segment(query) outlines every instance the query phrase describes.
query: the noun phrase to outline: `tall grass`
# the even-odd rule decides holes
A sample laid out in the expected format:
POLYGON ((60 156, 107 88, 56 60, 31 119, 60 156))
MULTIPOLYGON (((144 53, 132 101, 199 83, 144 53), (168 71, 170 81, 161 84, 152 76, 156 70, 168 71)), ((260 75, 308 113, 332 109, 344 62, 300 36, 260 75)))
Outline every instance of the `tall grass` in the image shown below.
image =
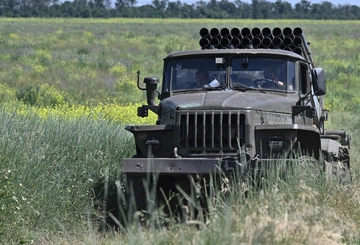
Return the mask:
MULTIPOLYGON (((103 236, 99 231, 103 217, 103 192, 107 178, 110 184, 123 179, 120 173, 121 159, 132 155, 134 151, 132 136, 123 130, 123 126, 87 119, 64 120, 57 118, 40 119, 32 115, 23 116, 2 111, 0 115, 1 128, 0 141, 0 161, 2 166, 0 180, 1 209, 0 244, 12 244, 36 242, 46 244, 173 244, 298 244, 359 244, 360 238, 359 230, 360 218, 360 188, 356 170, 352 187, 343 186, 320 177, 315 179, 311 174, 305 177, 301 174, 288 176, 286 182, 275 175, 262 190, 248 189, 247 197, 243 197, 244 188, 237 185, 226 185, 222 188, 223 192, 214 193, 206 221, 185 224, 169 221, 167 227, 150 226, 146 228, 130 227, 125 233, 109 232, 103 236)), ((115 191, 110 188, 109 192, 115 191)))
POLYGON ((358 136, 360 135, 360 129, 358 126, 360 122, 360 116, 357 112, 337 111, 331 111, 329 115, 329 120, 325 124, 325 129, 345 129, 351 137, 350 154, 351 167, 354 174, 360 173, 360 141, 358 136))
POLYGON ((28 236, 35 238, 37 234, 54 233, 80 233, 87 229, 89 217, 97 216, 96 199, 90 192, 101 183, 104 183, 105 169, 110 169, 110 178, 118 178, 120 172, 121 160, 124 156, 130 156, 133 151, 133 144, 130 135, 126 133, 122 125, 111 125, 103 121, 85 120, 87 119, 63 120, 56 118, 49 118, 45 121, 36 117, 11 114, 1 111, 0 116, 1 127, 0 140, 1 183, 0 187, 1 199, 1 216, 0 243, 28 241, 28 236))

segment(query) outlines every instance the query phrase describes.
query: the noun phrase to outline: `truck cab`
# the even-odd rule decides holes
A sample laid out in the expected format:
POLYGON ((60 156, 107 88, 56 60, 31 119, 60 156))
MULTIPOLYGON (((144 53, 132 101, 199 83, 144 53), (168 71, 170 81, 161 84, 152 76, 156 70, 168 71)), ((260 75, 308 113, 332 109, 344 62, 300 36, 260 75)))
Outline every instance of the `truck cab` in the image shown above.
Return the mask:
MULTIPOLYGON (((278 158, 280 154, 288 154, 292 151, 295 144, 293 139, 298 131, 304 130, 304 137, 313 136, 312 148, 319 149, 320 145, 320 131, 315 125, 313 114, 305 110, 294 115, 293 110, 297 103, 304 107, 311 102, 303 100, 311 91, 310 69, 307 61, 301 56, 293 52, 282 50, 241 49, 209 50, 175 52, 169 55, 164 60, 164 68, 159 105, 154 104, 146 106, 139 110, 140 115, 145 115, 147 109, 155 111, 158 115, 157 125, 147 126, 129 126, 127 129, 135 134, 147 135, 147 137, 135 137, 137 145, 137 155, 146 157, 150 155, 155 158, 238 158, 240 153, 245 153, 248 160, 256 156, 263 158, 278 158), (196 77, 200 73, 208 82, 201 84, 197 84, 196 77), (148 140, 158 143, 149 148, 148 140), (272 69, 270 75, 268 69, 272 69)), ((312 151, 318 158, 318 152, 312 151)))

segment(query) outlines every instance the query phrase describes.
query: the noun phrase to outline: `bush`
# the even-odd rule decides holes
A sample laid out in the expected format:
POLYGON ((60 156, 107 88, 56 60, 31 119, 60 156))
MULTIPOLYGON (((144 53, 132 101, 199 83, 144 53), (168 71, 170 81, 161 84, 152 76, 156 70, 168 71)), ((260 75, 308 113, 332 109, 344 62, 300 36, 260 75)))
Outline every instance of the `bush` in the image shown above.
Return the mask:
POLYGON ((10 87, 10 86, 6 84, 0 84, 0 103, 9 102, 15 100, 16 90, 17 89, 11 88, 10 87))
POLYGON ((47 84, 43 84, 39 86, 24 86, 19 88, 16 93, 16 98, 20 101, 27 105, 39 107, 53 107, 61 105, 66 104, 66 101, 64 93, 62 93, 57 90, 51 86, 47 84))

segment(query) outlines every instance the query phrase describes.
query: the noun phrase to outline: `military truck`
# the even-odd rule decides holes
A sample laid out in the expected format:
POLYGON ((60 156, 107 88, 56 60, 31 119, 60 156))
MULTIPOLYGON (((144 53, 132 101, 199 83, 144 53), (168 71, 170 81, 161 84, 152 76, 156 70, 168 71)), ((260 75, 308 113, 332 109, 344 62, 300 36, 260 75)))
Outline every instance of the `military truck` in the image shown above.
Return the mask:
POLYGON ((138 108, 138 116, 146 117, 150 111, 159 115, 155 125, 138 125, 125 127, 134 135, 136 146, 136 155, 122 160, 122 172, 127 176, 129 185, 134 193, 135 210, 149 210, 145 200, 151 196, 155 197, 156 203, 167 202, 164 196, 177 190, 184 195, 190 195, 190 183, 198 183, 200 187, 206 185, 203 180, 215 175, 231 176, 236 175, 240 177, 255 173, 260 174, 270 167, 301 159, 305 156, 315 164, 319 164, 324 173, 342 175, 350 179, 350 160, 349 155, 350 137, 345 130, 325 130, 324 123, 328 117, 328 112, 324 107, 324 97, 326 90, 324 70, 315 66, 307 41, 301 28, 245 28, 204 28, 200 30, 199 50, 173 52, 164 58, 162 83, 160 89, 158 77, 145 77, 141 86, 139 72, 137 83, 140 89, 146 90, 147 104, 138 108), (154 192, 150 196, 146 189, 151 187, 154 192))

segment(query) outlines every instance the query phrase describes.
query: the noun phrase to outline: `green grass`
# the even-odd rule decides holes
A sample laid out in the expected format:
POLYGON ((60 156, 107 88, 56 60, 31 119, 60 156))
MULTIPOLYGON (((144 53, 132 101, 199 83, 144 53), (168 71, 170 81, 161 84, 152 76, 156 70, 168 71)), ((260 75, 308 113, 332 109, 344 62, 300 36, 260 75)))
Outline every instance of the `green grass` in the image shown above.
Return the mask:
POLYGON ((345 129, 350 134, 351 138, 351 143, 350 154, 351 158, 352 166, 355 170, 360 171, 360 143, 358 135, 360 135, 360 130, 359 126, 358 126, 360 122, 359 113, 353 112, 336 111, 332 111, 329 115, 329 121, 325 125, 326 129, 345 129))
POLYGON ((29 86, 35 86, 45 83, 66 94, 66 100, 74 104, 96 104, 105 100, 116 101, 120 103, 131 102, 138 102, 145 99, 144 94, 136 89, 136 71, 141 70, 141 80, 146 76, 153 76, 162 77, 162 58, 172 51, 191 49, 199 50, 199 30, 203 27, 211 28, 234 27, 273 27, 278 26, 282 28, 288 26, 293 28, 299 26, 303 29, 311 50, 316 65, 325 69, 325 73, 328 83, 328 95, 326 101, 328 109, 358 111, 359 95, 360 62, 359 58, 360 48, 358 42, 359 37, 358 30, 360 25, 360 21, 304 20, 219 20, 199 19, 193 20, 163 19, 15 19, 3 18, 0 25, 1 36, 0 79, 2 83, 6 83, 20 90, 29 86))
POLYGON ((81 233, 87 226, 88 219, 98 213, 95 209, 96 199, 92 197, 91 190, 104 182, 106 169, 111 169, 110 174, 111 179, 119 178, 120 168, 120 162, 123 156, 129 156, 133 150, 132 138, 125 131, 123 125, 110 125, 105 122, 97 122, 85 119, 69 120, 63 120, 51 118, 45 121, 38 118, 29 116, 23 117, 17 115, 0 112, 1 130, 0 148, 1 176, 0 180, 1 186, 1 218, 0 239, 2 243, 11 242, 15 243, 37 233, 50 233, 62 232, 81 233))
MULTIPOLYGON (((359 244, 360 211, 359 206, 360 196, 358 162, 354 162, 354 182, 351 188, 310 176, 303 178, 299 175, 295 175, 285 181, 270 177, 270 184, 262 192, 250 189, 248 198, 243 197, 241 188, 231 185, 226 195, 217 194, 206 222, 201 223, 199 230, 193 225, 170 222, 168 227, 157 228, 152 225, 144 229, 131 228, 125 233, 115 233, 109 232, 104 235, 100 234, 102 215, 101 195, 99 190, 104 189, 107 177, 112 185, 116 180, 123 181, 120 173, 121 159, 132 155, 134 151, 132 136, 123 129, 123 125, 115 125, 102 121, 95 121, 86 119, 64 120, 53 118, 45 120, 34 117, 1 112, 0 157, 1 167, 0 186, 1 210, 0 243, 7 244, 30 243, 34 241, 46 244, 140 244, 183 244, 188 242, 192 244, 284 244, 316 244, 345 241, 349 244, 359 244)), ((343 118, 347 115, 339 112, 333 122, 343 118)), ((355 143, 352 152, 359 153, 358 147, 355 143)), ((357 115, 354 120, 359 119, 357 115)))
MULTIPOLYGON (((56 90, 49 89, 49 98, 57 98, 70 104, 97 104, 104 101, 139 102, 145 98, 136 88, 136 70, 141 69, 141 76, 162 76, 162 59, 168 52, 184 49, 198 49, 198 31, 203 27, 302 26, 310 46, 315 64, 325 69, 328 88, 326 107, 332 111, 325 126, 330 129, 346 129, 352 136, 351 159, 354 180, 352 188, 310 177, 301 179, 297 176, 286 182, 276 179, 262 192, 251 190, 247 198, 243 198, 240 188, 231 187, 226 198, 219 194, 206 222, 198 225, 170 223, 168 227, 131 228, 125 233, 109 232, 105 234, 100 233, 102 211, 101 198, 93 194, 105 187, 106 179, 113 183, 117 180, 122 181, 120 173, 122 158, 131 156, 135 152, 132 135, 124 130, 124 125, 86 118, 66 119, 51 116, 45 120, 33 115, 19 115, 8 109, 0 111, 0 235, 0 244, 201 244, 360 244, 360 184, 358 176, 360 171, 359 144, 358 138, 360 117, 358 108, 360 67, 358 37, 359 21, 227 20, 110 19, 106 20, 61 19, 2 19, 0 26, 1 34, 0 80, 19 92, 46 84, 56 90)), ((15 91, 2 87, 0 102, 16 100, 15 91)), ((48 98, 44 94, 41 101, 48 98)))

